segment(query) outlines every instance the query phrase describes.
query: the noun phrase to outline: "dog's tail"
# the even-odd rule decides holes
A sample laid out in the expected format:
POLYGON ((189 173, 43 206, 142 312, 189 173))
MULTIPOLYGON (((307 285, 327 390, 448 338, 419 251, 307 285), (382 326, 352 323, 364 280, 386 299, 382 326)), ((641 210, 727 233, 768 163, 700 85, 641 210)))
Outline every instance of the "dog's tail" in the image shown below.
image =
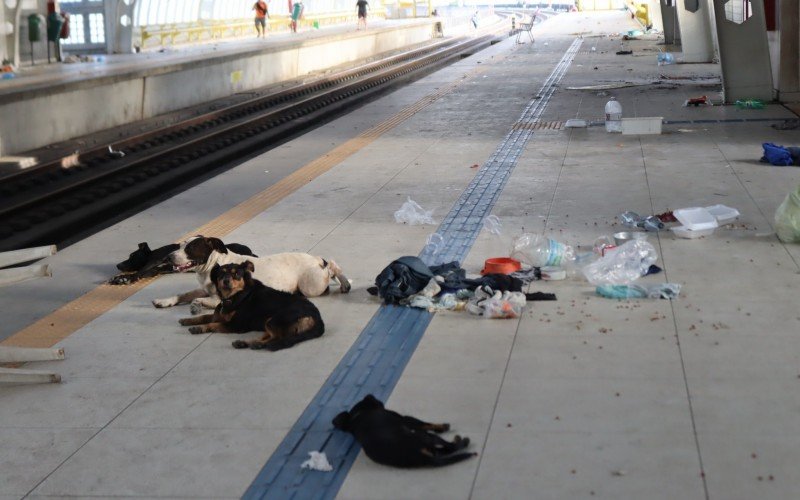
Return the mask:
POLYGON ((457 463, 470 458, 474 457, 478 455, 478 453, 472 452, 466 452, 462 453, 459 453, 446 456, 436 456, 430 458, 430 466, 443 466, 452 464, 457 463))

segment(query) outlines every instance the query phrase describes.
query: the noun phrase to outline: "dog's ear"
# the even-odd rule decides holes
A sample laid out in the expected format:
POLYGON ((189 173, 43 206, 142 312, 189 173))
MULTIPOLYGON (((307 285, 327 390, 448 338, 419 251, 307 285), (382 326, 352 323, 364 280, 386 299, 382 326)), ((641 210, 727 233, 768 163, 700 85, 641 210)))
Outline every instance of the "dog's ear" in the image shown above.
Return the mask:
POLYGON ((350 431, 350 412, 345 411, 338 414, 332 421, 333 426, 337 429, 344 431, 350 431))
POLYGON ((255 268, 253 262, 252 262, 248 260, 241 264, 241 265, 245 270, 251 273, 253 273, 255 268))
POLYGON ((143 251, 150 252, 149 246, 147 242, 143 242, 138 244, 138 248, 143 251))
POLYGON ((362 401, 368 404, 372 407, 378 407, 383 408, 384 404, 379 400, 372 395, 373 394, 368 394, 362 401))
POLYGON ((210 278, 212 282, 212 283, 216 284, 216 282, 219 276, 220 270, 221 268, 219 264, 215 264, 210 273, 210 278))
POLYGON ((228 252, 227 248, 223 242, 218 238, 210 237, 212 238, 206 238, 207 243, 208 242, 212 249, 218 252, 227 254, 228 252))

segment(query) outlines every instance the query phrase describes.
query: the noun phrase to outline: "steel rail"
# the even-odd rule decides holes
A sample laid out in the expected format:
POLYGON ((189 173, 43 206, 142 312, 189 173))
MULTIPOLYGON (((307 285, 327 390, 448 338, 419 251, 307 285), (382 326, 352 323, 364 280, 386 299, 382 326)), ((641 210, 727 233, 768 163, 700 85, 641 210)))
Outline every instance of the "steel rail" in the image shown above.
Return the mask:
MULTIPOLYGON (((394 57, 395 64, 380 61, 346 72, 349 76, 329 77, 330 84, 314 82, 270 96, 251 100, 208 114, 160 130, 141 134, 124 149, 126 156, 113 161, 88 159, 84 165, 68 169, 58 168, 67 173, 60 180, 54 171, 45 172, 50 182, 5 194, 0 202, 0 234, 0 250, 12 249, 45 241, 52 243, 67 239, 106 218, 118 215, 121 208, 127 209, 187 181, 256 150, 264 150, 270 143, 314 125, 334 114, 355 100, 364 99, 421 71, 428 71, 455 58, 460 58, 463 53, 492 43, 493 37, 488 36, 440 46, 433 52, 410 51, 394 57), (177 145, 168 142, 183 139, 177 145)), ((96 149, 107 153, 105 145, 96 149)), ((36 177, 30 177, 22 182, 29 182, 36 177)))

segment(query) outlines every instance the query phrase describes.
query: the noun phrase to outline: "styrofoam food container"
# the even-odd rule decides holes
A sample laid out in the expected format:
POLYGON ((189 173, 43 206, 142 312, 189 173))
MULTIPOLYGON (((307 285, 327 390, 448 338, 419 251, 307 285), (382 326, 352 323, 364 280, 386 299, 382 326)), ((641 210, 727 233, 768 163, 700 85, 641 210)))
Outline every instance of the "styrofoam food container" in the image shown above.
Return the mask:
POLYGON ((632 117, 630 118, 622 118, 621 123, 623 135, 652 134, 662 134, 662 127, 663 117, 632 117))
POLYGON ((716 218, 719 225, 727 224, 735 220, 740 214, 739 210, 720 204, 715 205, 704 208, 716 218))
POLYGON ((587 121, 582 119, 568 119, 565 124, 565 128, 586 128, 588 125, 587 121))
POLYGON ((699 238, 704 236, 708 236, 714 233, 715 228, 710 228, 697 230, 693 230, 689 229, 684 226, 679 226, 675 227, 670 228, 676 236, 683 238, 692 239, 699 238))
POLYGON ((719 225, 715 216, 710 213, 707 209, 700 207, 690 207, 692 208, 677 209, 673 211, 673 213, 677 220, 688 230, 697 231, 707 229, 714 229, 719 225))

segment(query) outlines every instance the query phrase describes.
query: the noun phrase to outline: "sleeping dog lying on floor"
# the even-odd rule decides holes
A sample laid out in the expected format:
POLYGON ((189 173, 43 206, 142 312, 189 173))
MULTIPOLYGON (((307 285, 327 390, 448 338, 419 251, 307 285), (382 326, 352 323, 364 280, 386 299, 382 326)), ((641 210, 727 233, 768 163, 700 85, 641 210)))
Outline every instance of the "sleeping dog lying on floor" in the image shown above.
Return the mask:
POLYGON ((211 278, 215 285, 221 301, 212 314, 181 319, 180 324, 186 326, 194 325, 188 330, 193 334, 214 332, 223 333, 242 333, 261 330, 264 334, 260 340, 246 341, 238 340, 232 343, 235 348, 265 349, 275 351, 291 347, 295 344, 321 336, 324 332, 324 324, 316 306, 304 296, 275 290, 252 278, 253 262, 247 261, 241 264, 215 265, 211 272, 211 278))
POLYGON ((424 422, 413 417, 401 415, 393 411, 385 409, 383 403, 370 394, 348 411, 342 412, 333 419, 334 428, 352 433, 362 447, 366 455, 375 462, 386 465, 405 468, 431 466, 441 466, 455 463, 477 455, 469 452, 455 453, 466 448, 469 444, 469 439, 456 435, 453 442, 447 441, 434 434, 449 431, 449 424, 436 424, 424 422))
MULTIPOLYGON (((117 269, 122 272, 109 280, 109 284, 118 285, 132 284, 142 279, 164 274, 169 274, 175 272, 174 267, 168 258, 172 252, 179 249, 179 244, 170 244, 151 250, 147 242, 138 243, 138 248, 125 260, 116 265, 117 269)), ((257 257, 246 245, 234 243, 224 245, 230 251, 242 255, 257 257)))
POLYGON ((307 297, 314 297, 326 294, 331 280, 335 279, 339 282, 341 293, 349 292, 351 285, 335 262, 305 253, 296 252, 275 254, 257 258, 253 258, 229 252, 221 240, 202 236, 195 236, 181 243, 178 249, 170 253, 169 260, 178 272, 194 271, 201 286, 199 289, 171 297, 153 300, 153 306, 161 308, 192 302, 192 312, 197 313, 203 308, 215 308, 219 302, 215 286, 211 279, 210 273, 214 266, 233 263, 239 264, 249 260, 254 264, 253 278, 274 289, 290 293, 300 293, 307 297))

